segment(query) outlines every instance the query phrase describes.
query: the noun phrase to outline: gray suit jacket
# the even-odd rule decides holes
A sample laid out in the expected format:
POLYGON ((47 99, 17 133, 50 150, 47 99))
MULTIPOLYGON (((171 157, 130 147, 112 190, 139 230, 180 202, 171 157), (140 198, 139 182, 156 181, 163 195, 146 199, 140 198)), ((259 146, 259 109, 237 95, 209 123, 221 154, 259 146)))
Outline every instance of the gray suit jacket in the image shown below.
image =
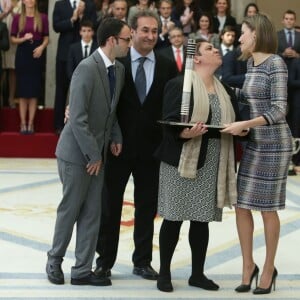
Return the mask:
POLYGON ((123 84, 124 80, 124 68, 122 64, 117 61, 115 65, 116 73, 116 86, 113 101, 111 101, 107 70, 99 52, 97 50, 90 56, 81 62, 75 70, 71 81, 70 90, 70 117, 61 134, 56 149, 56 157, 72 163, 84 165, 100 160, 104 160, 108 145, 113 131, 114 141, 122 143, 122 138, 120 129, 116 120, 116 107, 123 84))

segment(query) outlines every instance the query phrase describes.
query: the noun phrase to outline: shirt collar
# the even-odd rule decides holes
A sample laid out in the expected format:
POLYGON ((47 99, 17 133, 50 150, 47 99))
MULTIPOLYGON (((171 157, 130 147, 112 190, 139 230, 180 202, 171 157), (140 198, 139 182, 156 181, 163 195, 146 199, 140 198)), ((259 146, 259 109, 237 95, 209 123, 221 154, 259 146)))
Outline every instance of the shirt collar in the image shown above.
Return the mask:
POLYGON ((224 50, 229 49, 231 52, 233 49, 233 45, 232 45, 228 47, 223 44, 221 44, 222 51, 226 51, 224 50))
MULTIPOLYGON (((133 47, 131 47, 130 52, 131 57, 131 61, 134 62, 136 61, 141 57, 143 56, 133 47)), ((146 55, 147 59, 148 59, 153 62, 155 61, 155 57, 153 49, 152 51, 147 54, 149 55, 146 55)))
POLYGON ((107 68, 112 65, 115 65, 115 61, 113 62, 111 62, 111 61, 105 54, 101 48, 100 46, 98 49, 98 51, 102 58, 104 62, 106 68, 107 68))
POLYGON ((88 47, 90 48, 92 44, 92 40, 88 43, 87 43, 82 40, 81 41, 82 48, 83 47, 86 45, 90 46, 88 47))
POLYGON ((76 9, 79 3, 79 0, 70 0, 69 1, 71 5, 71 7, 73 7, 74 1, 76 2, 76 9))
POLYGON ((171 48, 172 46, 173 52, 176 52, 177 49, 180 49, 181 54, 183 50, 183 46, 182 46, 178 48, 177 48, 172 45, 171 48))
POLYGON ((285 28, 284 27, 285 34, 288 34, 289 30, 291 33, 294 33, 294 28, 289 29, 285 28))

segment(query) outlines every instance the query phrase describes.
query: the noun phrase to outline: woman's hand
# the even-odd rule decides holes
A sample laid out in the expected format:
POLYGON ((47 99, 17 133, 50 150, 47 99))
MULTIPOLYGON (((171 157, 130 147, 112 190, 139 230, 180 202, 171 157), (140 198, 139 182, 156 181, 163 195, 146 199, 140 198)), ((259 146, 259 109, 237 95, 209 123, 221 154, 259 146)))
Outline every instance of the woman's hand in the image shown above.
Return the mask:
POLYGON ((42 54, 44 49, 43 46, 39 46, 33 50, 33 56, 34 58, 38 58, 41 57, 42 54))
POLYGON ((180 133, 180 137, 183 138, 188 139, 203 135, 204 134, 208 131, 208 130, 204 123, 202 122, 198 122, 191 128, 186 128, 180 133))
POLYGON ((32 41, 33 39, 33 34, 31 33, 26 33, 23 38, 25 42, 26 41, 32 41))
POLYGON ((244 136, 248 134, 249 130, 248 126, 247 128, 247 124, 245 121, 242 121, 238 122, 234 122, 230 124, 225 124, 225 128, 219 132, 224 133, 228 133, 233 135, 244 136))

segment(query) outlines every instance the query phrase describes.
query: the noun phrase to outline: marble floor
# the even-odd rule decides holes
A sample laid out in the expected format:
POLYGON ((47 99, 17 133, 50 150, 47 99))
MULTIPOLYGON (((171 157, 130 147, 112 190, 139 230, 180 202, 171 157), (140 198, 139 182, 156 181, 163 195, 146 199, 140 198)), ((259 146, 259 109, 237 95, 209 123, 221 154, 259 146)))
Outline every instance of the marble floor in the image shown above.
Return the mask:
MULTIPOLYGON (((144 280, 132 274, 131 256, 133 247, 132 236, 133 215, 132 196, 132 182, 128 184, 124 201, 119 252, 117 262, 112 271, 112 279, 113 285, 109 287, 79 287, 70 285, 70 269, 74 261, 74 236, 71 242, 63 264, 67 284, 60 286, 56 286, 49 283, 45 274, 46 253, 50 246, 52 238, 56 213, 56 208, 61 198, 61 188, 54 159, 14 159, 0 158, 0 299, 119 299, 284 299, 300 299, 300 180, 300 176, 290 176, 288 180, 287 208, 279 213, 281 221, 281 235, 276 264, 279 273, 275 293, 263 297, 254 296, 250 293, 242 294, 234 293, 233 288, 240 283, 241 267, 241 258, 235 223, 234 211, 227 208, 224 212, 223 223, 210 223, 210 240, 206 268, 207 275, 216 281, 221 287, 218 292, 210 292, 188 286, 187 282, 190 272, 190 253, 187 236, 188 222, 183 226, 180 240, 173 258, 172 270, 174 293, 160 293, 156 288, 155 282, 144 280)), ((261 268, 265 252, 262 222, 259 213, 254 213, 255 229, 254 252, 256 262, 261 268)), ((153 257, 153 267, 158 269, 158 235, 161 219, 157 218, 155 222, 155 229, 153 257)))

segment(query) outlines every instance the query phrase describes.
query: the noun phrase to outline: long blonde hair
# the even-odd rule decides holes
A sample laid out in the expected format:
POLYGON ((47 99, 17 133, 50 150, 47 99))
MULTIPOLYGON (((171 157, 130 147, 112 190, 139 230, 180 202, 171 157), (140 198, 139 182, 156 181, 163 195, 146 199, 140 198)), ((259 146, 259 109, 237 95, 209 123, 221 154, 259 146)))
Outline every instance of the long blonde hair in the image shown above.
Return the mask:
MULTIPOLYGON (((42 32, 42 20, 40 12, 38 11, 37 0, 35 1, 34 12, 34 31, 42 32)), ((21 11, 19 21, 19 32, 20 32, 24 31, 26 20, 26 8, 24 3, 22 1, 21 7, 21 11)))

